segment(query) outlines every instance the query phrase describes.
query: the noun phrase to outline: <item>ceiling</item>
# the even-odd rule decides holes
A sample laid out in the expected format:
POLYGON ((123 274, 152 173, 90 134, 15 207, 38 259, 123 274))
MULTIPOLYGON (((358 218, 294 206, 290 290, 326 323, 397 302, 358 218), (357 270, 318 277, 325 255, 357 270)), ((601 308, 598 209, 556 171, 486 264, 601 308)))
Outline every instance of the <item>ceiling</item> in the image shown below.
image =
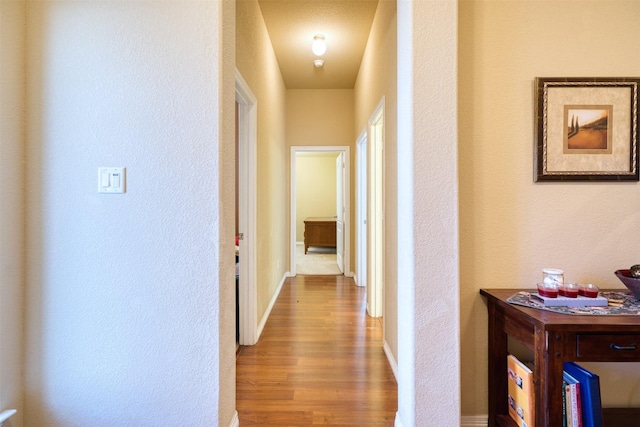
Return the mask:
POLYGON ((287 89, 353 89, 377 6, 379 0, 258 0, 285 84, 287 89), (328 50, 322 57, 316 57, 311 50, 311 45, 315 34, 324 34, 328 50), (324 67, 314 68, 313 59, 324 59, 324 67))

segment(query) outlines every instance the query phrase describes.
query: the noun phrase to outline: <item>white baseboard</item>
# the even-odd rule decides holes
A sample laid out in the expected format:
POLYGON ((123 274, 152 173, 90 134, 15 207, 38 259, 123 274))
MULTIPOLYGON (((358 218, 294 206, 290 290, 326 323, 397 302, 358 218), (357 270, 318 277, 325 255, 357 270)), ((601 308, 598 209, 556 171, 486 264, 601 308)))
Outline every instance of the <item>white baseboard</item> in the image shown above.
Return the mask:
POLYGON ((264 328, 269 317, 273 307, 282 289, 284 282, 288 276, 290 278, 290 272, 285 272, 274 293, 265 312, 258 325, 257 332, 257 337, 256 342, 258 341, 264 328))
MULTIPOLYGON (((488 427, 488 416, 484 415, 477 416, 461 416, 460 427, 488 427)), ((402 423, 397 412, 394 422, 394 427, 402 427, 402 423)))
POLYGON ((398 381, 398 366, 396 361, 393 355, 391 350, 388 345, 386 341, 383 341, 383 350, 386 356, 396 380, 397 383, 398 381))
POLYGON ((236 411, 234 411, 234 415, 229 426, 230 427, 239 427, 239 419, 238 412, 236 411))
POLYGON ((488 415, 477 415, 475 416, 461 416, 461 427, 488 427, 488 415))

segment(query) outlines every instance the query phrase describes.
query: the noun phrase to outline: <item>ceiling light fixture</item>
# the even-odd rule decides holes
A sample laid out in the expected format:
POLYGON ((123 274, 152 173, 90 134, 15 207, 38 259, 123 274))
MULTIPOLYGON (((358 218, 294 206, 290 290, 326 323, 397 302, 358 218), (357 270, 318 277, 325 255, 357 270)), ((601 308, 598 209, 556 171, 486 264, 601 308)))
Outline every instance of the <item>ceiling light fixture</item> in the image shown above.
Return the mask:
POLYGON ((317 59, 313 61, 314 65, 316 68, 320 68, 323 67, 324 63, 325 62, 321 59, 317 59))
POLYGON ((322 56, 326 51, 326 49, 325 36, 321 34, 318 34, 314 36, 314 40, 312 44, 312 49, 313 53, 317 56, 322 56))

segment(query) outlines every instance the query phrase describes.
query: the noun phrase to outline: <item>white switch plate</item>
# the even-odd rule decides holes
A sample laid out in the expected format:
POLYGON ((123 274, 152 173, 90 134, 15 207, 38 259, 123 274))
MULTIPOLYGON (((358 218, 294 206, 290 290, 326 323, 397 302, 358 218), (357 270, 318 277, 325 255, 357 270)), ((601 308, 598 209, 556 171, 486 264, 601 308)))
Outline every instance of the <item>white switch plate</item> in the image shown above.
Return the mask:
POLYGON ((125 193, 125 167, 100 167, 98 170, 98 193, 125 193))

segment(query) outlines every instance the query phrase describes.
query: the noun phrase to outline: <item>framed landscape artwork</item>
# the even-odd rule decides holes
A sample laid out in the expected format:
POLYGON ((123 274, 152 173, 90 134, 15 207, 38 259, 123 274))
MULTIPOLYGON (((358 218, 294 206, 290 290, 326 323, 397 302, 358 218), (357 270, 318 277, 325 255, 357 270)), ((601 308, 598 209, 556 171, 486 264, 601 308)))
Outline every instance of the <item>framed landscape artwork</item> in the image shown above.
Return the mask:
POLYGON ((535 78, 535 113, 536 127, 535 172, 534 181, 638 181, 640 176, 638 166, 638 89, 640 78, 539 78, 535 78))

